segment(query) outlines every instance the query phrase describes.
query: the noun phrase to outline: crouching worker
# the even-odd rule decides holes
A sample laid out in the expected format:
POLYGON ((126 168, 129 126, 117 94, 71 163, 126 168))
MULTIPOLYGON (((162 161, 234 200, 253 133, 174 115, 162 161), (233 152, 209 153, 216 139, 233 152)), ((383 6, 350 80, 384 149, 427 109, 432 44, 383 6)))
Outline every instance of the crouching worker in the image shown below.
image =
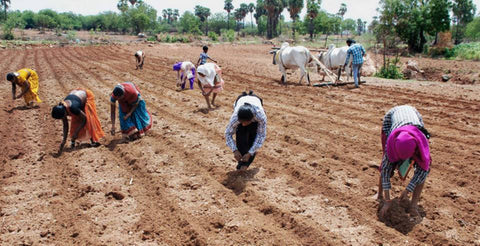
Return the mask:
POLYGON ((29 107, 33 106, 33 102, 42 102, 38 95, 39 83, 39 78, 36 72, 32 69, 24 68, 16 72, 8 73, 6 77, 8 81, 12 82, 12 96, 13 100, 23 97, 26 104, 29 107), (17 85, 21 88, 22 91, 17 97, 16 92, 16 87, 17 85))
POLYGON ((185 62, 178 62, 173 65, 173 70, 178 72, 177 73, 177 87, 180 87, 182 91, 183 90, 185 89, 187 79, 190 83, 190 88, 192 91, 194 87, 195 75, 196 72, 195 67, 192 62, 187 61, 183 61, 185 62))
POLYGON ((198 85, 202 92, 202 94, 205 98, 209 110, 212 109, 212 105, 216 107, 215 100, 217 94, 223 90, 224 81, 221 76, 222 71, 220 67, 213 63, 207 63, 203 65, 200 65, 197 70, 198 78, 198 85), (210 104, 209 96, 213 93, 212 99, 210 104))
POLYGON ((136 70, 140 69, 144 69, 143 68, 145 57, 145 53, 142 51, 140 50, 136 52, 134 56, 135 56, 136 60, 136 70))
POLYGON ((63 123, 63 140, 60 146, 59 153, 61 153, 66 142, 69 126, 67 116, 71 117, 70 135, 71 139, 71 148, 75 147, 75 140, 84 141, 90 139, 92 146, 99 146, 99 141, 104 135, 100 122, 97 115, 94 95, 90 90, 76 89, 71 91, 65 99, 52 109, 52 117, 56 119, 62 119, 63 123))
POLYGON ((239 96, 234 104, 234 111, 225 132, 226 144, 233 151, 234 157, 238 162, 237 170, 246 170, 254 160, 256 152, 262 145, 266 137, 267 117, 263 108, 263 100, 257 96, 251 91, 248 93, 244 92, 239 96), (236 135, 236 139, 234 142, 233 137, 234 133, 236 135))
POLYGON ((408 105, 401 105, 393 108, 387 112, 383 120, 382 133, 382 140, 383 156, 380 173, 378 200, 383 200, 383 206, 380 210, 380 217, 382 220, 391 206, 390 190, 391 186, 390 179, 396 169, 404 162, 409 163, 413 162, 414 172, 413 176, 405 190, 401 193, 400 200, 408 200, 409 193, 413 193, 408 212, 414 217, 419 217, 418 204, 425 180, 430 171, 431 158, 429 148, 429 140, 430 136, 428 132, 424 127, 423 119, 419 112, 413 107, 408 105))
POLYGON ((115 122, 116 100, 119 104, 119 118, 121 130, 125 138, 129 137, 131 141, 140 138, 140 136, 151 128, 152 124, 152 118, 148 111, 147 111, 145 102, 141 97, 140 91, 136 85, 131 82, 125 82, 115 86, 111 96, 111 123, 112 121, 111 135, 115 135, 115 122))

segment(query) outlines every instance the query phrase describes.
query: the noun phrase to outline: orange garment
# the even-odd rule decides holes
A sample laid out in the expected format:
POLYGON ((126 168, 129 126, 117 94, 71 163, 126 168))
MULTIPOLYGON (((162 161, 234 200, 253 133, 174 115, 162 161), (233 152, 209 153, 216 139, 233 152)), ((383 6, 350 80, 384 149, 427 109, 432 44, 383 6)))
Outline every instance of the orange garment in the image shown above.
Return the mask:
MULTIPOLYGON (((87 89, 76 89, 79 90, 83 90, 87 93, 87 97, 85 105, 84 112, 86 116, 86 125, 80 130, 76 140, 82 141, 86 141, 92 139, 95 143, 105 136, 100 123, 96 110, 95 98, 93 92, 87 89)), ((70 137, 73 137, 75 131, 82 122, 81 117, 73 114, 68 114, 71 116, 71 120, 70 137)))

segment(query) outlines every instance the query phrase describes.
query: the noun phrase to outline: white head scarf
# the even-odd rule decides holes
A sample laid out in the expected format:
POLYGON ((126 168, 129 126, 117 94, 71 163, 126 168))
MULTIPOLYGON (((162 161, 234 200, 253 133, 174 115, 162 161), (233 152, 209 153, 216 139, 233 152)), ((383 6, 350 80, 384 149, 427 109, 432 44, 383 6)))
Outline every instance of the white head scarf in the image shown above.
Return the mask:
POLYGON ((188 80, 189 79, 194 77, 194 75, 192 73, 191 69, 196 67, 192 63, 188 61, 184 61, 185 62, 182 62, 181 69, 186 75, 188 80))
POLYGON ((213 63, 205 63, 204 65, 200 65, 197 70, 197 73, 200 73, 204 75, 203 77, 199 75, 198 77, 199 81, 203 84, 208 84, 212 86, 213 88, 214 84, 214 81, 216 73, 215 69, 216 65, 213 63))

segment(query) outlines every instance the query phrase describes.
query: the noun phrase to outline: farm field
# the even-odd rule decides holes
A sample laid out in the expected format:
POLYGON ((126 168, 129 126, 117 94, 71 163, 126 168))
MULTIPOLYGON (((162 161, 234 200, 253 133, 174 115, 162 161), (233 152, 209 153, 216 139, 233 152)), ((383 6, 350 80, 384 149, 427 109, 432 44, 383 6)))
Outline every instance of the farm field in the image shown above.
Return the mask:
MULTIPOLYGON (((6 245, 72 244, 91 245, 353 245, 418 245, 427 244, 480 245, 480 113, 480 86, 450 83, 401 81, 366 78, 367 83, 356 89, 349 87, 320 88, 297 84, 299 72, 288 76, 288 86, 281 85, 279 68, 273 65, 268 45, 213 45, 208 54, 218 61, 223 70, 225 89, 217 98, 218 109, 205 113, 206 103, 196 83, 195 89, 178 92, 175 86, 176 73, 171 69, 176 61, 190 60, 195 63, 202 47, 176 44, 130 45, 46 47, 0 50, 2 76, 11 71, 26 67, 36 70, 40 78, 40 97, 44 102, 36 109, 23 110, 23 99, 11 101, 11 85, 7 80, 0 84, 0 92, 3 98, 0 110, 2 150, 0 157, 0 243, 6 245), (378 220, 376 195, 381 157, 380 129, 384 115, 392 106, 410 104, 419 110, 432 137, 430 144, 433 162, 420 202, 422 221, 411 221, 401 204, 394 206, 395 216, 388 216, 386 223, 378 220), (243 90, 253 90, 263 98, 268 120, 267 140, 247 172, 234 172, 236 164, 223 136, 236 98, 243 90), (64 152, 59 158, 55 155, 62 138, 62 123, 49 116, 52 108, 74 88, 89 88, 95 93, 97 109, 106 137, 99 148, 81 148, 64 152), (123 144, 118 136, 109 136, 110 122, 109 96, 116 83, 131 81, 139 86, 154 121, 152 129, 143 139, 123 144), (134 52, 139 49, 146 51, 144 70, 134 70, 134 52)), ((406 185, 396 175, 392 180, 394 197, 399 196, 406 185)), ((476 71, 480 70, 479 62, 442 61, 444 65, 461 66, 465 63, 476 71)), ((317 82, 320 76, 313 75, 312 80, 317 82)))

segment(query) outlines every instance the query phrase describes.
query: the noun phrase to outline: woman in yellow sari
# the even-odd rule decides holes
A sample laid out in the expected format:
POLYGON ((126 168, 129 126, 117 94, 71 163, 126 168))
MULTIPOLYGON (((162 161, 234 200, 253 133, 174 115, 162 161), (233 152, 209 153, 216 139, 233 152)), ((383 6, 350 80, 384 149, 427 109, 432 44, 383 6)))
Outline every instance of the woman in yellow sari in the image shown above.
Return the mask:
POLYGON ((16 72, 8 73, 7 78, 8 81, 12 82, 12 96, 13 100, 23 97, 27 106, 33 106, 33 101, 40 102, 42 100, 38 97, 39 79, 37 74, 33 69, 24 68, 16 72), (22 91, 17 97, 16 92, 16 88, 17 84, 22 90, 22 91))

